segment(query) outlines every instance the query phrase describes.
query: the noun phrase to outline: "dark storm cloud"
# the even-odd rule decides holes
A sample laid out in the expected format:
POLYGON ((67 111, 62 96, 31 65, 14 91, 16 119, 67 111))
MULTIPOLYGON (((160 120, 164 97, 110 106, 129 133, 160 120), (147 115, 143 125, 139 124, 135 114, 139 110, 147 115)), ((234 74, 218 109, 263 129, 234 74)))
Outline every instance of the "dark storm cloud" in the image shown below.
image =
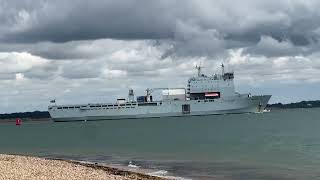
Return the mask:
MULTIPOLYGON (((106 0, 86 1, 77 0, 72 2, 56 1, 40 1, 41 6, 37 9, 23 8, 18 9, 14 8, 17 14, 23 10, 29 13, 30 26, 23 30, 19 30, 8 33, 4 40, 23 42, 49 41, 58 42, 64 42, 72 40, 83 40, 105 38, 128 39, 146 39, 167 38, 172 36, 172 27, 174 27, 173 21, 170 17, 170 13, 164 13, 162 9, 165 2, 151 1, 147 0, 139 1, 132 1, 128 0, 120 1, 110 1, 106 0)), ((21 1, 11 2, 13 6, 21 1)), ((16 18, 18 22, 20 20, 16 18)))
POLYGON ((73 59, 78 60, 83 59, 87 59, 87 60, 95 58, 100 57, 109 53, 124 46, 129 42, 120 41, 116 41, 109 39, 100 39, 98 40, 71 41, 63 43, 43 42, 39 42, 30 44, 22 43, 17 44, 15 43, 6 43, 0 44, 0 52, 18 52, 23 51, 28 52, 34 55, 40 56, 47 59, 64 60, 73 59))
MULTIPOLYGON (((54 42, 59 44, 71 41, 100 39, 104 38, 130 40, 135 39, 150 39, 162 41, 169 46, 163 57, 174 55, 183 56, 207 56, 224 55, 226 49, 241 48, 246 48, 249 52, 268 56, 297 54, 298 47, 305 47, 311 49, 301 53, 311 53, 317 49, 320 35, 317 31, 320 27, 320 14, 318 10, 320 2, 312 0, 300 1, 278 1, 274 0, 264 1, 247 0, 243 1, 220 0, 214 1, 205 0, 201 1, 189 0, 182 1, 170 0, 155 1, 145 0, 125 0, 121 1, 103 0, 86 1, 82 0, 68 1, 48 1, 44 0, 34 1, 21 1, 14 0, 0 3, 1 42, 15 43, 54 42), (292 49, 285 51, 287 53, 278 53, 271 49, 264 52, 261 48, 263 37, 269 37, 278 41, 292 44, 292 49), (259 48, 255 46, 260 44, 259 48)), ((33 50, 34 54, 54 59, 59 59, 85 57, 91 57, 93 54, 87 55, 72 51, 74 43, 69 48, 65 45, 48 49, 33 50)))

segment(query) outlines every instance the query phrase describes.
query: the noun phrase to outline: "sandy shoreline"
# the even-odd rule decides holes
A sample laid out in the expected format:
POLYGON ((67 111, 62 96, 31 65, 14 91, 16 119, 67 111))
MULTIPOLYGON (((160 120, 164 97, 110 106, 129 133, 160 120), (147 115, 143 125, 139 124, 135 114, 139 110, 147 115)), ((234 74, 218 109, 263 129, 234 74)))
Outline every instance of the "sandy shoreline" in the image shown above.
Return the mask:
POLYGON ((18 180, 23 179, 33 179, 46 180, 55 179, 62 180, 66 179, 71 180, 85 179, 96 180, 159 180, 165 180, 165 178, 157 177, 144 174, 136 172, 133 172, 116 168, 87 163, 78 162, 66 160, 48 159, 28 156, 12 155, 0 154, 0 179, 18 180))

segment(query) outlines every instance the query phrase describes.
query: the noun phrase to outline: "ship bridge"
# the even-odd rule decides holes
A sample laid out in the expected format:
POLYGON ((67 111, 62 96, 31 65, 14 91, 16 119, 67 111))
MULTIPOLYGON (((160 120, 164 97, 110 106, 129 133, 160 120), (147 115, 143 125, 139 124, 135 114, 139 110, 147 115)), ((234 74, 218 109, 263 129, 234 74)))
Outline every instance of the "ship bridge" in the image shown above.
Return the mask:
POLYGON ((233 79, 234 81, 234 73, 232 72, 225 72, 224 70, 224 66, 223 64, 221 65, 222 69, 222 73, 220 74, 215 74, 211 76, 207 76, 207 75, 201 73, 201 67, 199 66, 195 67, 198 71, 198 75, 197 77, 193 77, 188 80, 187 89, 187 96, 190 100, 203 99, 215 99, 223 97, 224 98, 230 97, 236 95, 234 84, 233 79))

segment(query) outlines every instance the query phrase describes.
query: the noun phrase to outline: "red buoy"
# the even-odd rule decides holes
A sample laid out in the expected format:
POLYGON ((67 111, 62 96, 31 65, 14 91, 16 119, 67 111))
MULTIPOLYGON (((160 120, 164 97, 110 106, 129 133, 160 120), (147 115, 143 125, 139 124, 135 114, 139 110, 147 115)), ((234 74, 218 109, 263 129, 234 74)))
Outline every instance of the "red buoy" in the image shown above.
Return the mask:
POLYGON ((20 118, 16 118, 16 125, 21 125, 22 121, 20 118))

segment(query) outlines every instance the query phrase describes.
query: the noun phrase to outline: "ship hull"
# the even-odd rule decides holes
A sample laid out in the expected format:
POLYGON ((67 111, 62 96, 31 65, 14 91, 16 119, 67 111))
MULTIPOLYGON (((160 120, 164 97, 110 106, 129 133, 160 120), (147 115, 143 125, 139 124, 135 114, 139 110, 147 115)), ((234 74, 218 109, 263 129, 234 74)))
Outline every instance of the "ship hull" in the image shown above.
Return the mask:
POLYGON ((203 100, 175 101, 170 101, 146 103, 135 103, 113 106, 112 107, 103 104, 87 105, 74 105, 64 106, 67 108, 62 107, 58 110, 58 106, 53 106, 49 107, 49 112, 54 122, 79 121, 108 120, 131 119, 152 118, 171 117, 194 116, 208 115, 229 114, 252 113, 261 112, 262 113, 272 95, 252 96, 246 94, 244 95, 240 95, 227 99, 203 100), (84 109, 78 108, 84 106, 89 107, 84 109), (187 106, 185 110, 183 106, 187 106))

